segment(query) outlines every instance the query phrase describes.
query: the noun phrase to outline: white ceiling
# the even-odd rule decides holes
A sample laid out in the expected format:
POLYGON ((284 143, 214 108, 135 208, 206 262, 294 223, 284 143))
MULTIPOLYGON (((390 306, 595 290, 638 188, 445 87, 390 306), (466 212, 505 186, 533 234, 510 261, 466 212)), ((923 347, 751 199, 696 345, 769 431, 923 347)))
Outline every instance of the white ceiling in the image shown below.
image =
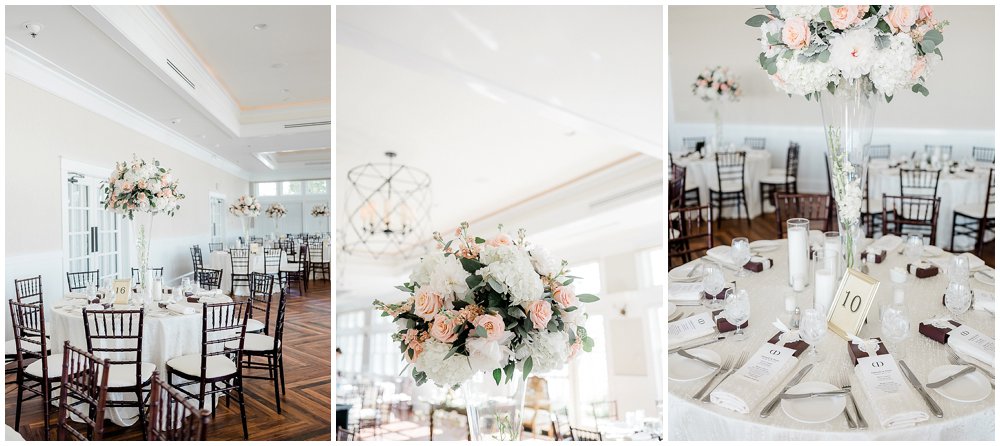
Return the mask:
MULTIPOLYGON (((222 104, 213 109, 168 82, 159 67, 151 66, 146 58, 154 59, 154 55, 139 52, 125 44, 130 39, 149 38, 161 30, 149 30, 147 35, 137 35, 111 25, 109 21, 94 21, 96 17, 113 13, 128 17, 160 14, 157 8, 126 6, 101 7, 43 6, 7 6, 5 20, 7 48, 56 69, 105 96, 117 101, 171 133, 175 133, 200 149, 208 160, 228 161, 236 172, 252 180, 322 178, 329 177, 329 150, 312 152, 315 156, 309 165, 300 161, 278 165, 273 169, 260 162, 255 155, 262 152, 329 148, 331 143, 330 125, 304 129, 284 130, 281 124, 291 119, 330 119, 329 104, 311 104, 274 110, 252 110, 241 113, 238 104, 222 104), (41 23, 44 29, 36 38, 31 38, 22 26, 27 22, 41 23), (219 123, 227 119, 237 124, 237 132, 219 123), (219 110, 232 109, 236 115, 220 116, 219 110)), ((261 54, 260 64, 271 71, 286 72, 278 76, 251 75, 231 68, 239 64, 250 63, 246 57, 255 45, 251 39, 228 43, 233 47, 233 59, 211 57, 215 36, 201 28, 223 26, 218 24, 181 21, 193 47, 206 48, 205 61, 220 65, 206 70, 216 76, 215 83, 234 87, 236 98, 245 91, 248 104, 267 103, 268 93, 252 94, 255 89, 266 92, 281 84, 305 85, 299 77, 283 82, 281 77, 293 71, 301 76, 306 70, 289 62, 289 70, 268 68, 276 53, 294 55, 287 60, 303 62, 309 58, 292 45, 296 40, 275 38, 261 54)), ((225 26, 244 26, 236 20, 249 19, 258 7, 226 6, 205 9, 218 22, 227 22, 225 26)), ((324 92, 313 86, 327 84, 325 95, 329 97, 329 62, 325 70, 313 70, 305 98, 322 98, 324 92)), ((309 31, 314 35, 329 35, 329 7, 311 7, 313 16, 326 17, 326 28, 309 31)), ((276 36, 296 32, 282 25, 263 32, 276 36)), ((213 86, 209 84, 201 84, 199 93, 207 92, 213 86)), ((172 48, 180 53, 193 52, 191 48, 172 48)), ((245 24, 246 29, 261 21, 257 19, 245 24)), ((163 37, 183 42, 176 35, 163 37)), ((274 23, 283 23, 284 16, 274 23)))
POLYGON ((397 161, 427 171, 432 179, 434 229, 445 229, 517 205, 641 152, 661 158, 662 134, 662 42, 660 7, 345 7, 337 9, 337 191, 347 188, 346 172, 355 165, 382 160, 382 151, 397 151, 397 161))

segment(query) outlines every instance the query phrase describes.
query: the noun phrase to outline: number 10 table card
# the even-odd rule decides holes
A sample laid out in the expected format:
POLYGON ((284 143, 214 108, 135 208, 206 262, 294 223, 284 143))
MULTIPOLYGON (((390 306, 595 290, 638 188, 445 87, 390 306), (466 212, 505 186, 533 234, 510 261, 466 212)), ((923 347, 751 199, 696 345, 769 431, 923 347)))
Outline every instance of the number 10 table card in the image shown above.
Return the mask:
POLYGON ((870 276, 851 269, 847 269, 835 295, 828 314, 828 325, 830 330, 845 339, 850 340, 852 336, 857 336, 866 318, 877 293, 879 282, 870 276))

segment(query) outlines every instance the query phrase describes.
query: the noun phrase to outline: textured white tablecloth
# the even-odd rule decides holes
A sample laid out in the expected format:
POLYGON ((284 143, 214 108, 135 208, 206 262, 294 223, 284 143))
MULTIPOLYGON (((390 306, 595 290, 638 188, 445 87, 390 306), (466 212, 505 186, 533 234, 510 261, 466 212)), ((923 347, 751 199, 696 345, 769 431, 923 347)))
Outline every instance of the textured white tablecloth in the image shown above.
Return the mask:
MULTIPOLYGON (((181 302, 181 304, 198 309, 196 313, 188 315, 173 315, 162 317, 153 317, 148 314, 144 317, 142 355, 142 361, 154 364, 162 376, 166 376, 166 363, 169 359, 184 355, 201 353, 202 328, 203 320, 201 312, 202 304, 196 303, 181 302)), ((46 314, 50 339, 50 349, 55 354, 62 354, 64 341, 70 340, 71 345, 87 350, 86 335, 81 309, 54 309, 46 314)), ((107 408, 105 418, 120 426, 129 426, 138 422, 136 409, 124 408, 107 408)), ((109 398, 134 401, 136 396, 127 394, 111 394, 109 398)), ((220 302, 231 301, 228 297, 222 296, 211 301, 220 302)), ((53 306, 60 306, 62 302, 55 302, 53 306)))
POLYGON ((5 441, 25 441, 23 437, 9 425, 5 425, 5 441))
MULTIPOLYGON (((771 154, 767 151, 746 149, 745 174, 746 195, 749 214, 753 218, 760 215, 760 185, 759 180, 767 176, 771 166, 771 154)), ((701 159, 686 159, 678 157, 674 158, 675 163, 686 168, 686 189, 698 188, 702 205, 709 204, 709 184, 716 188, 718 184, 718 176, 714 154, 701 159)), ((723 206, 723 216, 727 218, 736 218, 737 210, 734 205, 723 206)), ((773 206, 766 206, 765 210, 773 210, 773 206)))
MULTIPOLYGON (((215 251, 209 254, 204 263, 204 268, 211 269, 222 269, 222 277, 220 289, 229 294, 232 284, 232 268, 231 257, 228 251, 224 250, 222 251, 215 251)), ((264 259, 263 248, 256 254, 250 254, 250 272, 264 272, 264 259)), ((293 269, 287 262, 286 254, 283 251, 281 255, 280 270, 289 270, 293 269)), ((249 295, 249 288, 245 285, 240 285, 233 291, 238 295, 249 295)))
MULTIPOLYGON (((951 174, 946 171, 942 172, 939 181, 937 195, 941 200, 935 245, 946 249, 950 248, 953 217, 953 212, 956 206, 967 204, 975 204, 982 207, 985 203, 988 175, 988 170, 978 169, 974 172, 967 172, 961 171, 951 174)), ((869 175, 871 183, 869 187, 869 196, 873 203, 874 210, 882 207, 874 207, 876 203, 880 203, 883 193, 889 195, 900 195, 900 184, 899 169, 890 169, 886 167, 878 167, 877 163, 873 163, 869 175)), ((970 249, 974 240, 968 237, 956 238, 956 245, 965 249, 970 249)))
MULTIPOLYGON (((843 416, 826 423, 806 424, 791 420, 779 407, 767 418, 759 418, 760 407, 751 408, 751 414, 742 415, 711 404, 693 400, 691 396, 707 382, 707 378, 686 382, 670 381, 668 385, 668 440, 899 440, 994 440, 994 395, 978 403, 956 403, 928 390, 945 414, 943 419, 934 418, 910 428, 887 430, 878 425, 875 414, 855 378, 852 382, 859 407, 871 427, 862 431, 850 431, 843 416)), ((782 243, 779 249, 761 254, 775 259, 774 268, 742 279, 735 278, 732 271, 724 270, 727 281, 737 280, 737 286, 749 290, 751 306, 747 341, 727 340, 704 347, 716 351, 724 358, 736 355, 747 349, 755 349, 778 331, 771 323, 779 316, 787 324, 790 318, 784 311, 784 297, 793 293, 787 283, 787 245, 782 243)), ((900 347, 889 347, 906 351, 904 360, 924 384, 931 369, 948 363, 946 347, 918 333, 918 323, 936 315, 948 314, 941 299, 948 280, 943 273, 932 278, 916 279, 912 277, 902 286, 911 326, 908 337, 900 347)), ((894 284, 889 280, 890 267, 905 264, 906 258, 891 251, 883 264, 871 265, 870 274, 881 282, 866 325, 861 330, 860 337, 880 337, 879 307, 892 301, 894 284)), ((817 347, 827 356, 803 380, 834 382, 841 369, 850 365, 846 341, 829 332, 817 347)), ((986 335, 994 336, 994 317, 987 312, 971 310, 958 318, 986 335)), ((811 285, 800 296, 798 304, 801 308, 812 308, 813 290, 811 285)), ((972 279, 973 289, 992 289, 972 279)), ((690 312, 701 307, 682 307, 678 310, 690 312)), ((769 401, 780 388, 764 400, 769 401)), ((677 356, 669 355, 668 362, 677 356)))

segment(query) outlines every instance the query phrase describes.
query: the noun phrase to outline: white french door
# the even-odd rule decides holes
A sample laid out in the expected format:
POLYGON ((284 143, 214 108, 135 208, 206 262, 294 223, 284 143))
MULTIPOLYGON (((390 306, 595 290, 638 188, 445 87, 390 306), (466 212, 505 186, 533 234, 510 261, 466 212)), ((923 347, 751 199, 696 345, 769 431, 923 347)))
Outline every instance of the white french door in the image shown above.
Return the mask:
POLYGON ((101 203, 101 187, 99 178, 72 173, 66 178, 67 196, 67 208, 65 229, 66 253, 66 272, 75 272, 99 270, 101 279, 122 277, 122 226, 121 216, 104 209, 101 203))

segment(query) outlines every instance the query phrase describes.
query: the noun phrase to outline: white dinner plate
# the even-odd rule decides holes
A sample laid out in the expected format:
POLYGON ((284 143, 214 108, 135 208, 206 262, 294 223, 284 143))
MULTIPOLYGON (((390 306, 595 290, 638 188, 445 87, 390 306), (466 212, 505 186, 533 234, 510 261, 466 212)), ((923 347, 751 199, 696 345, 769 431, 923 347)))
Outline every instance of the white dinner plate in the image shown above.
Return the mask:
POLYGON ((670 302, 668 302, 668 318, 672 317, 676 312, 677 311, 677 307, 674 303, 670 302))
POLYGON ((705 276, 705 270, 704 268, 706 264, 702 261, 693 261, 683 265, 682 265, 673 269, 668 272, 668 277, 672 280, 679 282, 686 282, 699 280, 705 276), (692 271, 692 269, 697 267, 699 264, 702 265, 697 272, 688 276, 688 273, 692 271))
MULTIPOLYGON (((934 391, 948 399, 959 402, 978 402, 988 397, 992 392, 989 382, 983 374, 978 370, 959 377, 944 385, 933 389, 934 391)), ((932 370, 928 375, 927 383, 940 380, 967 367, 963 365, 949 365, 940 366, 932 370)))
MULTIPOLYGON (((668 379, 678 381, 690 381, 702 378, 716 371, 716 369, 701 362, 696 360, 683 357, 678 354, 671 354, 668 359, 668 379)), ((721 357, 714 351, 702 348, 687 349, 687 353, 721 365, 721 357)))
MULTIPOLYGON (((990 277, 983 271, 977 271, 973 276, 975 279, 984 284, 991 286, 991 287, 995 285, 995 279, 990 277)), ((995 270, 993 270, 993 274, 995 275, 995 270)))
MULTIPOLYGON (((841 415, 846 406, 846 398, 842 395, 837 396, 794 399, 781 399, 781 406, 786 415, 797 421, 805 423, 823 423, 831 420, 841 415)), ((798 394, 815 392, 836 391, 841 389, 829 383, 814 381, 801 383, 789 389, 788 393, 798 394)))
POLYGON ((780 246, 780 242, 773 240, 759 240, 750 242, 749 247, 753 250, 757 252, 767 252, 775 250, 780 246))

